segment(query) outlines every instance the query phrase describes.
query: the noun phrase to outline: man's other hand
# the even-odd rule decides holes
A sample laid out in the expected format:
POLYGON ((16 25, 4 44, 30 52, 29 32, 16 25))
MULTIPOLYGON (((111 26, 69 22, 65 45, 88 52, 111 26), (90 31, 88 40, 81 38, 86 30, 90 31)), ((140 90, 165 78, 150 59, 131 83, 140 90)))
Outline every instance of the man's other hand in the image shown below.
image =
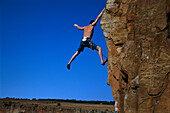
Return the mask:
POLYGON ((76 27, 79 25, 75 24, 73 25, 76 27))

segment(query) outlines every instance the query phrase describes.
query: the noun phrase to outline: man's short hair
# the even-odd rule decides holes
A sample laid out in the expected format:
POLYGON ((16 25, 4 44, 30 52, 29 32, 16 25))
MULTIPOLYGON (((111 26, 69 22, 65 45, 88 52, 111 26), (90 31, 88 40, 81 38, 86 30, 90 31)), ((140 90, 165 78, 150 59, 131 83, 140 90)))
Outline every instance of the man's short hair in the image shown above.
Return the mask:
POLYGON ((91 24, 96 20, 91 20, 90 23, 91 24))

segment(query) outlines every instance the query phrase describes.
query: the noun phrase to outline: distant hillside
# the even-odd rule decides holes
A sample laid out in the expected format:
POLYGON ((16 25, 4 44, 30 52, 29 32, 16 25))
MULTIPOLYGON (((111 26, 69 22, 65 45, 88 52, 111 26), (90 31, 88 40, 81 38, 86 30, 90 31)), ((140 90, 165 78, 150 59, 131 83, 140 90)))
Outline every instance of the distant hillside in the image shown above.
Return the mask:
POLYGON ((78 103, 82 103, 95 104, 100 104, 109 105, 113 105, 116 103, 113 101, 89 101, 83 100, 69 99, 35 99, 37 98, 30 99, 26 99, 22 98, 24 99, 20 98, 11 98, 7 97, 4 99, 8 99, 21 100, 34 100, 45 101, 49 101, 53 102, 51 101, 63 102, 67 102, 78 103))
POLYGON ((0 99, 0 113, 114 113, 113 110, 114 102, 98 101, 83 101, 79 100, 79 101, 73 99, 71 100, 65 99, 67 100, 61 99, 37 99, 33 98, 32 100, 28 99, 24 99, 16 98, 17 99, 11 98, 6 98, 4 99, 0 99))

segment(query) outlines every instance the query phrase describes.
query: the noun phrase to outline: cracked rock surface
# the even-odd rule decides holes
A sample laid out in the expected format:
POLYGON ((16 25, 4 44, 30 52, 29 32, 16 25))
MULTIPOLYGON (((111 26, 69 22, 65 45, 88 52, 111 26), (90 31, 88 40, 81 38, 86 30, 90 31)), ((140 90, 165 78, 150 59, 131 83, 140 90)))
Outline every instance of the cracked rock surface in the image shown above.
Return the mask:
POLYGON ((103 15, 100 23, 104 34, 107 45, 108 53, 108 82, 107 84, 111 86, 113 96, 117 104, 115 110, 121 113, 166 113, 170 112, 170 83, 169 85, 170 75, 170 0, 107 0, 106 9, 103 15))

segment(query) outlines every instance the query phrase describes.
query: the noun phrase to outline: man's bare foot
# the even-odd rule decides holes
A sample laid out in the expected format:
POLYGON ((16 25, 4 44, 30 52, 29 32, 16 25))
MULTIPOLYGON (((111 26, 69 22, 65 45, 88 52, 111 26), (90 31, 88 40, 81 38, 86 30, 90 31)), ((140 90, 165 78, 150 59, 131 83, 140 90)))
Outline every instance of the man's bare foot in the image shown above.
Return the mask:
POLYGON ((67 64, 67 69, 70 70, 70 64, 67 64))
POLYGON ((108 60, 108 57, 101 65, 103 65, 103 67, 108 60))

